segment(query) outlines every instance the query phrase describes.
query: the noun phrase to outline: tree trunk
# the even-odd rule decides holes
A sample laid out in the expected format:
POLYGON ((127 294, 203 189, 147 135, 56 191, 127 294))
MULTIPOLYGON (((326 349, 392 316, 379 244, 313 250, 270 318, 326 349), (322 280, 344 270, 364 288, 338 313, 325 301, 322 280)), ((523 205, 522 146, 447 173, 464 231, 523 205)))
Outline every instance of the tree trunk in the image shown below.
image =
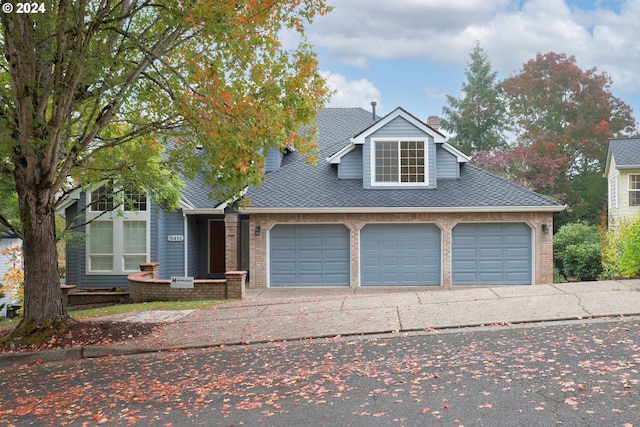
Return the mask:
POLYGON ((30 320, 37 324, 42 324, 67 318, 62 302, 62 294, 59 280, 57 258, 55 217, 55 208, 53 203, 47 195, 48 191, 35 188, 27 188, 27 183, 16 178, 16 188, 19 196, 20 210, 20 217, 22 225, 23 239, 24 281, 24 321, 30 320))

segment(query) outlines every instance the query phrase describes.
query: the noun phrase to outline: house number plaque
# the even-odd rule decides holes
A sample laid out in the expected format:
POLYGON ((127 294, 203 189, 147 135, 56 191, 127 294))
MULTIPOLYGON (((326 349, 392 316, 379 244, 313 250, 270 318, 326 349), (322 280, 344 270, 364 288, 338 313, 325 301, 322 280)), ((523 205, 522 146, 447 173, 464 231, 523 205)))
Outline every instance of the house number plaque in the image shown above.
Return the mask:
POLYGON ((168 241, 171 242, 180 242, 184 241, 184 236, 182 235, 168 235, 168 241))

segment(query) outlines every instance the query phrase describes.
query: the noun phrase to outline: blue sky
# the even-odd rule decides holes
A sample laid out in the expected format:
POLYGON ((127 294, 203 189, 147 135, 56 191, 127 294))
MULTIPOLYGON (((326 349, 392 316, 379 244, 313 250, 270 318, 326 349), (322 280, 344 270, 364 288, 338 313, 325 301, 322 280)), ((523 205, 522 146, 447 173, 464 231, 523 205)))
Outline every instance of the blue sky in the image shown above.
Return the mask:
POLYGON ((392 0, 328 0, 335 8, 329 15, 317 18, 306 32, 319 57, 319 66, 336 92, 329 106, 370 108, 371 100, 378 101, 377 112, 384 115, 399 105, 423 120, 430 115, 441 115, 447 94, 461 98, 461 84, 466 81, 464 69, 475 40, 479 41, 501 79, 518 74, 524 63, 539 53, 555 52, 575 56, 578 64, 584 70, 595 67, 601 72, 606 72, 613 80, 612 93, 633 108, 636 119, 640 121, 640 0, 392 0))

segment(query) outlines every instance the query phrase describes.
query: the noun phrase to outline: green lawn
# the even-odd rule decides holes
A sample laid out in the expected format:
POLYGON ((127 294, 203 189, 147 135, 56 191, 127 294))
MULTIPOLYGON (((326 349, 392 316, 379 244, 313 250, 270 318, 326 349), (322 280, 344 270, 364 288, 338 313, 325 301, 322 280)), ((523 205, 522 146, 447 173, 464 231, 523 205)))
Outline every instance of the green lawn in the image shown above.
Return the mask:
MULTIPOLYGON (((117 314, 158 310, 182 310, 197 309, 227 302, 229 300, 198 300, 196 301, 181 301, 159 302, 152 302, 129 304, 120 304, 92 309, 69 311, 69 315, 76 320, 83 320, 117 314)), ((8 325, 17 324, 20 318, 10 319, 0 318, 0 319, 0 326, 4 326, 8 325)))

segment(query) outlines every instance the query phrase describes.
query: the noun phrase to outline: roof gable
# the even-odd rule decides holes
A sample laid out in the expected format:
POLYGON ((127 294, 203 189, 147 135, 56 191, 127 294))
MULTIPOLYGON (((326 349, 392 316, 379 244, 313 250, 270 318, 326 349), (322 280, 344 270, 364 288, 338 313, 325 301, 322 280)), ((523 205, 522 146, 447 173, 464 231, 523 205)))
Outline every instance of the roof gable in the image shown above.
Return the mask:
POLYGON ((342 157, 352 151, 356 145, 364 144, 367 138, 390 123, 398 118, 402 118, 415 127, 429 136, 432 137, 435 143, 441 144, 444 149, 456 157, 459 163, 465 163, 469 161, 469 157, 454 147, 447 143, 444 135, 406 111, 402 107, 398 107, 394 110, 379 120, 378 120, 349 139, 349 144, 344 147, 325 159, 331 164, 339 164, 342 157))
POLYGON ((605 170, 605 177, 609 174, 612 164, 614 164, 615 169, 640 169, 640 137, 631 137, 629 138, 615 138, 609 140, 609 148, 607 154, 605 170))
POLYGON ((352 141, 357 144, 363 144, 366 138, 385 126, 400 116, 402 118, 433 138, 436 143, 441 142, 445 142, 445 136, 406 111, 400 107, 397 108, 355 136, 352 141))

